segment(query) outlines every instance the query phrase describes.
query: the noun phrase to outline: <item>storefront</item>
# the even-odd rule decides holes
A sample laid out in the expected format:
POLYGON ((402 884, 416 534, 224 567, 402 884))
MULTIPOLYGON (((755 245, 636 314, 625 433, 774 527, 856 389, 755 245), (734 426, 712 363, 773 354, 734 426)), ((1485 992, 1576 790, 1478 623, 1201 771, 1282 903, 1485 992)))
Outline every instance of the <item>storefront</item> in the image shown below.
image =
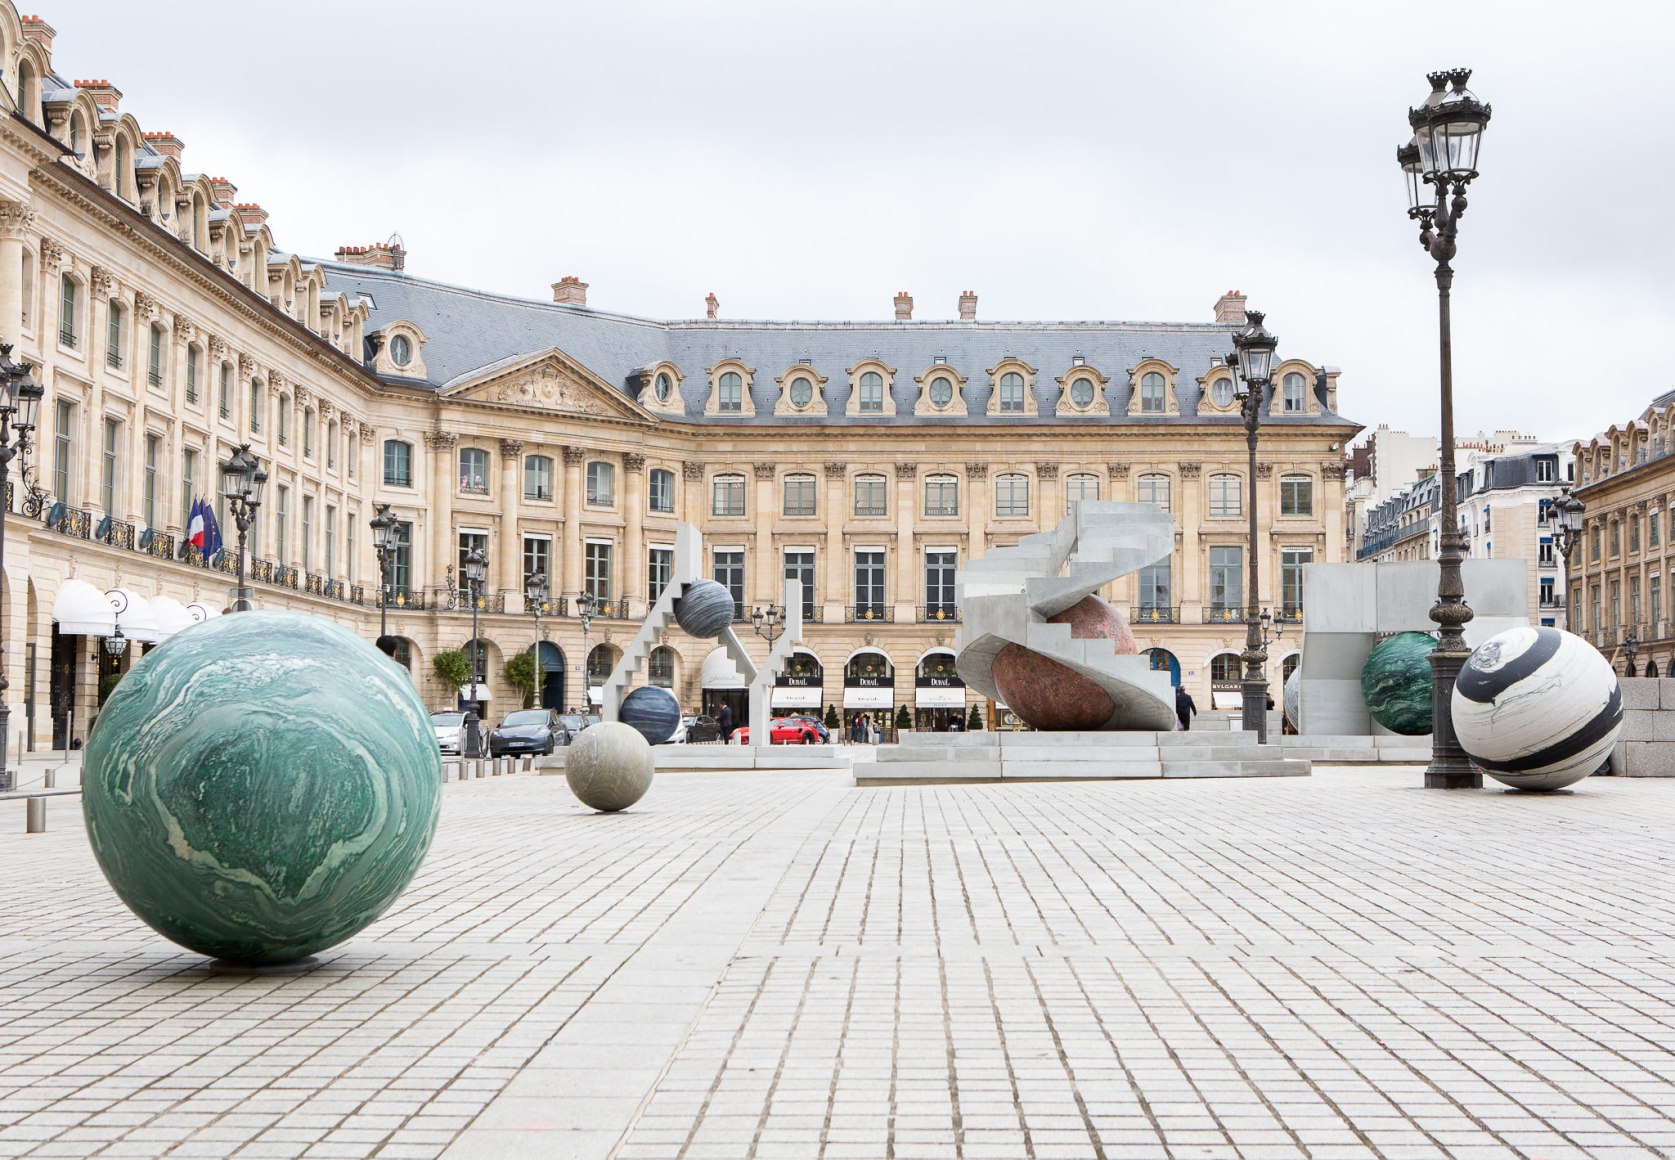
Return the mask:
POLYGON ((700 668, 701 709, 703 713, 720 720, 722 706, 728 707, 731 723, 735 728, 749 724, 750 693, 743 675, 724 647, 714 648, 705 658, 700 668))
POLYGON ((797 648, 787 660, 785 668, 778 676, 772 693, 771 708, 774 713, 798 713, 823 716, 823 667, 817 656, 809 650, 797 648))
POLYGON ((857 715, 867 716, 881 735, 890 736, 893 725, 895 698, 893 665, 887 655, 875 649, 863 649, 852 655, 845 666, 843 704, 845 726, 849 727, 857 715))
POLYGON ((965 685, 955 670, 955 654, 950 650, 933 650, 922 656, 916 669, 914 699, 914 727, 916 731, 944 732, 953 729, 964 730, 967 718, 965 685))

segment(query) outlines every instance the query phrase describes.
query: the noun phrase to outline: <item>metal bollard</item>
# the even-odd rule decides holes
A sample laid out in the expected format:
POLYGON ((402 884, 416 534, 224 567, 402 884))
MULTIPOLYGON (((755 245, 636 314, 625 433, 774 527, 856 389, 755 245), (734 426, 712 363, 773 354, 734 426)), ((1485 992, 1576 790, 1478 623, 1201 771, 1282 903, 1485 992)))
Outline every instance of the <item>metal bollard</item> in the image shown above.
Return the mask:
POLYGON ((31 797, 26 800, 26 833, 41 833, 46 831, 46 799, 42 797, 31 797))
POLYGON ((44 778, 44 784, 45 788, 55 788, 57 771, 56 767, 50 767, 45 771, 44 778))

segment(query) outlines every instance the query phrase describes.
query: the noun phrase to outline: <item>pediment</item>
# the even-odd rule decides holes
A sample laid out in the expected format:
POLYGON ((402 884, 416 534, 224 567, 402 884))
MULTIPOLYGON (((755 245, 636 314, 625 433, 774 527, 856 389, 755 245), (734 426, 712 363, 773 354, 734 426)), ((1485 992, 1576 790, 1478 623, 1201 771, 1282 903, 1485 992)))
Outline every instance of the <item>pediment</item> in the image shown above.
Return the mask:
POLYGON ((650 424, 659 422, 655 415, 556 348, 491 365, 455 378, 440 391, 442 398, 525 408, 544 412, 650 424))

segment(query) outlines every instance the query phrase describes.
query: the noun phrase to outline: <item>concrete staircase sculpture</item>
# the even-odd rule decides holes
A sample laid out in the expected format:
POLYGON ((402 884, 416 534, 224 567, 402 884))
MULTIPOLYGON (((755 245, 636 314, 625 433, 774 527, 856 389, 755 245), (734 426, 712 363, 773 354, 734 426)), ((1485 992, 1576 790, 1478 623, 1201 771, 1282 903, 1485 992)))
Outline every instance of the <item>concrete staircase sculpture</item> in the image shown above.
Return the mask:
POLYGON ((1007 645, 1016 644, 1051 659, 1094 682, 1109 695, 1115 707, 1102 730, 1170 730, 1174 723, 1174 694, 1168 672, 1153 671, 1146 657, 1116 653, 1114 642, 1104 639, 1072 639, 1070 625, 1047 623, 1047 618, 1068 609, 1109 582, 1170 555, 1174 540, 1173 517, 1151 504, 1081 500, 1055 530, 1025 536, 1017 545, 994 549, 981 559, 969 561, 956 577, 956 591, 964 626, 956 635, 956 669, 966 685, 1000 702, 993 675, 994 660, 1007 645))

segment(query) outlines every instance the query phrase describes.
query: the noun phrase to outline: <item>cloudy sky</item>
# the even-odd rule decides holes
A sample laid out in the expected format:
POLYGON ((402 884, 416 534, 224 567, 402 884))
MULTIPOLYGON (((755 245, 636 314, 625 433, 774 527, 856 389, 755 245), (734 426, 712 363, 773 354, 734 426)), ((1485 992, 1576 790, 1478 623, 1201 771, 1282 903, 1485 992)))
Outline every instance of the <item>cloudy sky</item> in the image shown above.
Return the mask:
POLYGON ((1290 353, 1343 368, 1341 407, 1359 421, 1433 434, 1438 430, 1434 269, 1407 219, 1393 154, 1432 69, 1469 64, 1473 90, 1495 107, 1455 265, 1457 428, 1513 427, 1550 439, 1584 436, 1630 416, 1674 383, 1675 252, 1670 217, 1675 72, 1667 63, 1675 6, 1662 1, 1386 3, 951 0, 514 2, 292 0, 253 8, 180 0, 160 8, 124 0, 41 0, 64 76, 110 78, 146 130, 170 129, 186 141, 186 169, 227 176, 266 209, 281 247, 313 256, 402 233, 417 275, 539 299, 565 273, 589 281, 591 306, 658 317, 700 317, 708 290, 731 318, 886 318, 898 288, 914 294, 917 318, 953 317, 960 290, 976 290, 984 319, 1208 320, 1222 290, 1244 289, 1290 353))

